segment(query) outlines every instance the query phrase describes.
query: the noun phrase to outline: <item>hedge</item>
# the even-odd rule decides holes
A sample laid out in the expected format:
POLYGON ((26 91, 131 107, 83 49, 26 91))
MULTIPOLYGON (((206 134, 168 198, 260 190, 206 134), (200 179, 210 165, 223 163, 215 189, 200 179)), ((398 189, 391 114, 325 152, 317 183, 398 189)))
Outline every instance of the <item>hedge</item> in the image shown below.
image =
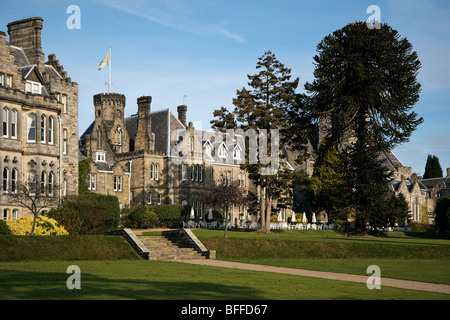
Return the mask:
POLYGON ((136 208, 131 210, 127 209, 122 211, 123 217, 122 222, 125 227, 134 228, 181 228, 185 219, 189 214, 190 207, 179 205, 160 205, 158 206, 148 206, 136 208))

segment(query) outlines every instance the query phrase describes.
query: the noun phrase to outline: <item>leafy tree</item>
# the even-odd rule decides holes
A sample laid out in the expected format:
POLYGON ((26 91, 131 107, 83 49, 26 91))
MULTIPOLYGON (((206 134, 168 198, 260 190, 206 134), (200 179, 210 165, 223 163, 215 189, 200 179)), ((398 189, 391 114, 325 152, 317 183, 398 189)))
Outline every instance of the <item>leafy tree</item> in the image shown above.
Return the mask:
POLYGON ((227 237, 228 221, 228 211, 234 206, 246 205, 248 202, 243 190, 239 185, 238 181, 232 181, 234 182, 226 181, 223 177, 219 183, 211 187, 205 192, 204 197, 205 202, 210 204, 216 206, 221 209, 224 214, 223 216, 225 223, 224 237, 227 237))
MULTIPOLYGON (((263 143, 259 142, 257 148, 267 147, 267 150, 272 150, 272 140, 271 129, 279 130, 282 137, 284 130, 289 127, 289 117, 288 112, 296 109, 297 103, 297 96, 295 92, 298 86, 299 78, 291 80, 291 70, 283 65, 272 52, 266 51, 263 56, 259 58, 256 68, 259 72, 254 75, 248 75, 250 90, 243 88, 237 91, 237 97, 232 101, 235 107, 233 113, 223 108, 214 112, 215 120, 211 121, 212 127, 222 131, 231 128, 257 131, 263 129, 267 130, 267 140, 263 143)), ((280 165, 278 172, 260 173, 270 165, 265 165, 260 162, 256 164, 247 163, 240 166, 249 173, 250 177, 260 189, 259 200, 261 219, 261 232, 270 233, 270 219, 273 201, 280 195, 279 188, 286 185, 288 181, 282 181, 289 178, 289 172, 293 172, 286 166, 280 165)), ((249 155, 249 148, 246 148, 247 160, 249 155)))
POLYGON ((425 168, 425 172, 423 177, 424 179, 435 178, 439 178, 443 177, 443 173, 442 168, 440 164, 439 159, 437 156, 432 155, 428 155, 426 164, 425 168))
POLYGON ((35 175, 31 175, 26 182, 19 182, 15 184, 11 184, 8 189, 6 196, 9 203, 17 205, 18 204, 30 211, 33 216, 33 220, 30 235, 34 235, 36 224, 36 220, 38 216, 47 210, 58 206, 59 202, 58 194, 59 186, 53 181, 51 185, 46 181, 41 179, 35 175))

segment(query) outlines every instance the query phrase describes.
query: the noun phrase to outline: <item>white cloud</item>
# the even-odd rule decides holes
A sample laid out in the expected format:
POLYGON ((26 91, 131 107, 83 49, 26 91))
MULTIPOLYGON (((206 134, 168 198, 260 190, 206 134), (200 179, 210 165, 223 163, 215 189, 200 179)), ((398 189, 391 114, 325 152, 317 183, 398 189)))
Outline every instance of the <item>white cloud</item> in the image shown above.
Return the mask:
POLYGON ((145 2, 140 0, 127 1, 113 0, 97 0, 105 5, 135 16, 141 17, 154 23, 168 27, 176 30, 204 36, 213 36, 220 35, 241 43, 245 43, 245 40, 240 36, 230 31, 223 27, 216 24, 204 22, 189 16, 195 16, 196 10, 201 11, 205 4, 203 1, 190 1, 170 0, 145 2))

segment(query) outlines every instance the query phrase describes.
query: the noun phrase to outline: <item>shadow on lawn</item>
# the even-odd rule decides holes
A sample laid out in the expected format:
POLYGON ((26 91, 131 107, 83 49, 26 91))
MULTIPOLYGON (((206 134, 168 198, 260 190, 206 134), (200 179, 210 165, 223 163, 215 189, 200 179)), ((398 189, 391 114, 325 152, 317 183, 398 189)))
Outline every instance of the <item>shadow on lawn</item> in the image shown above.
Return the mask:
POLYGON ((5 270, 3 268, 0 272, 0 299, 5 300, 99 300, 107 299, 112 300, 199 300, 260 300, 265 298, 253 288, 238 286, 230 286, 212 282, 166 281, 155 281, 136 279, 109 279, 86 273, 81 273, 81 290, 68 290, 66 282, 70 274, 60 273, 29 272, 5 270))

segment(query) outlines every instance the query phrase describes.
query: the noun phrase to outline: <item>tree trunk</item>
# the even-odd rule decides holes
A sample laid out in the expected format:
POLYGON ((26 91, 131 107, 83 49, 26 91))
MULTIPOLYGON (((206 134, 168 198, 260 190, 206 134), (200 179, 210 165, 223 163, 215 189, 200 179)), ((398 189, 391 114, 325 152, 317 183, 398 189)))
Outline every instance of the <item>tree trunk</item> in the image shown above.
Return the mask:
POLYGON ((265 233, 266 227, 266 216, 265 214, 266 210, 265 195, 266 189, 265 187, 261 185, 260 188, 260 200, 259 198, 260 203, 260 207, 261 225, 260 232, 261 232, 265 233))
POLYGON ((269 193, 268 194, 266 189, 266 231, 264 232, 269 233, 270 233, 271 212, 272 204, 272 197, 269 191, 269 193))
POLYGON ((36 222, 37 216, 37 214, 33 214, 34 218, 33 220, 32 229, 30 235, 34 235, 36 222))

